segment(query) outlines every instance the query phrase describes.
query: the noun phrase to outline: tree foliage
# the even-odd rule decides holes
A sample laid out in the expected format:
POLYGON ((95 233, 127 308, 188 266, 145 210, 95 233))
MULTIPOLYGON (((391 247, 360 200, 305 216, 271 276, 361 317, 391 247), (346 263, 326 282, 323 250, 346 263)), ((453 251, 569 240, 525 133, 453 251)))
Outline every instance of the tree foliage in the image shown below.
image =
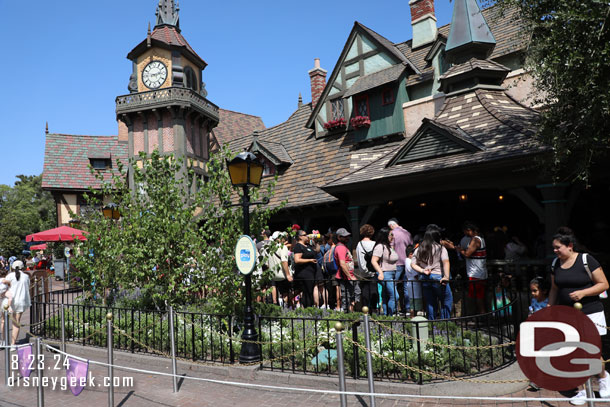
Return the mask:
POLYGON ((557 178, 567 180, 579 179, 589 182, 592 168, 608 155, 610 144, 610 36, 610 4, 605 0, 495 0, 502 7, 516 7, 528 26, 527 34, 531 39, 526 54, 526 68, 533 76, 536 87, 540 90, 536 102, 543 105, 539 134, 545 142, 552 147, 552 165, 557 178))
MULTIPOLYGON (((240 299, 243 278, 236 273, 233 250, 237 240, 242 233, 242 208, 228 207, 222 204, 236 198, 224 162, 231 154, 226 148, 211 157, 207 165, 209 177, 204 183, 182 160, 169 155, 161 155, 156 151, 149 157, 142 155, 137 159, 131 159, 128 167, 117 161, 118 170, 111 180, 104 180, 101 191, 90 191, 85 198, 92 207, 100 207, 111 201, 118 205, 121 215, 119 220, 105 219, 101 211, 92 211, 80 220, 89 234, 88 241, 77 243, 79 254, 72 260, 87 287, 91 285, 97 293, 102 295, 119 290, 139 290, 158 307, 189 304, 205 293, 206 301, 212 302, 216 311, 233 312, 240 299), (129 187, 129 173, 134 187, 129 187)), ((264 206, 253 207, 250 215, 252 230, 260 230, 274 211, 264 206)), ((251 188, 252 199, 271 195, 274 181, 265 189, 251 188)))
POLYGON ((36 176, 18 175, 14 186, 0 185, 0 254, 5 256, 20 255, 24 247, 23 241, 26 235, 48 229, 56 226, 56 206, 50 193, 42 190, 42 175, 36 176))

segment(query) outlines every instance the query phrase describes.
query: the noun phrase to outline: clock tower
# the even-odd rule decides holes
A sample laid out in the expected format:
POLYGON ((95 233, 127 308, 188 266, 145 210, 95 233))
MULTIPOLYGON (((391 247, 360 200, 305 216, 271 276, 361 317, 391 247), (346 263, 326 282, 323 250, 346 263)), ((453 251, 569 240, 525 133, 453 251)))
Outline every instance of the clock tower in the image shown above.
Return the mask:
POLYGON ((132 61, 132 72, 128 86, 129 94, 116 97, 116 116, 119 127, 119 142, 127 143, 129 157, 137 157, 141 151, 149 154, 156 148, 160 153, 184 157, 186 162, 201 176, 205 176, 205 164, 209 157, 209 137, 211 130, 219 124, 219 108, 206 98, 207 94, 201 75, 207 64, 191 47, 181 33, 179 22, 179 8, 174 4, 174 0, 159 0, 156 12, 156 23, 152 31, 149 26, 146 38, 133 49, 126 57, 132 61))

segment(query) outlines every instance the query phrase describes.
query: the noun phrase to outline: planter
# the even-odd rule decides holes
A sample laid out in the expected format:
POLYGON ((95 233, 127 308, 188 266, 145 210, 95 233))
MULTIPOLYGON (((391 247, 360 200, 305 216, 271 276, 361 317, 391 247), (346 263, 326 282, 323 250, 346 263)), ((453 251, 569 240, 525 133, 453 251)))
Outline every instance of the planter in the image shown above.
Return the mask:
POLYGON ((339 118, 341 119, 334 120, 327 122, 324 124, 324 128, 329 131, 333 131, 339 129, 345 129, 347 126, 347 121, 343 118, 339 118))
POLYGON ((360 128, 369 128, 371 123, 370 118, 367 116, 356 116, 350 120, 350 122, 351 126, 357 129, 360 128))

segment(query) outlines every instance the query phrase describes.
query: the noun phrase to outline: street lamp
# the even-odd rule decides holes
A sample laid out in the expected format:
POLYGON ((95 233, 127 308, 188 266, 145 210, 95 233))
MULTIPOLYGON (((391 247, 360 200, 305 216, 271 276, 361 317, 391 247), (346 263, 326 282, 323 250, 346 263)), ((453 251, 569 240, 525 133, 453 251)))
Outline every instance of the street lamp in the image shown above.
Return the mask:
POLYGON ((118 205, 112 202, 110 202, 110 203, 103 207, 102 210, 104 217, 108 219, 117 220, 121 217, 120 212, 118 208, 118 205))
MULTIPOLYGON (((249 206, 259 204, 256 202, 250 202, 249 193, 249 187, 255 187, 260 185, 264 166, 255 155, 249 152, 242 152, 230 161, 227 160, 227 165, 232 185, 243 188, 243 195, 241 204, 243 213, 243 232, 245 236, 250 236, 249 206)), ((252 306, 252 283, 251 274, 245 275, 246 297, 244 324, 244 328, 242 332, 242 344, 239 359, 240 363, 253 363, 259 361, 261 357, 259 345, 253 342, 258 341, 258 334, 255 327, 254 320, 254 314, 252 306)))

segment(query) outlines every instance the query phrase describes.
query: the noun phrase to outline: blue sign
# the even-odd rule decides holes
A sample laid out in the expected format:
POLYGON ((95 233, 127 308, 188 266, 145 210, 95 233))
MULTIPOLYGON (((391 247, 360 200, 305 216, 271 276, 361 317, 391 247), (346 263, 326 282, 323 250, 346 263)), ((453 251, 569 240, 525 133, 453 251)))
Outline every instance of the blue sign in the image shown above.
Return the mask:
POLYGON ((251 257, 251 255, 250 250, 246 249, 241 249, 240 252, 240 260, 244 262, 249 262, 251 257))

